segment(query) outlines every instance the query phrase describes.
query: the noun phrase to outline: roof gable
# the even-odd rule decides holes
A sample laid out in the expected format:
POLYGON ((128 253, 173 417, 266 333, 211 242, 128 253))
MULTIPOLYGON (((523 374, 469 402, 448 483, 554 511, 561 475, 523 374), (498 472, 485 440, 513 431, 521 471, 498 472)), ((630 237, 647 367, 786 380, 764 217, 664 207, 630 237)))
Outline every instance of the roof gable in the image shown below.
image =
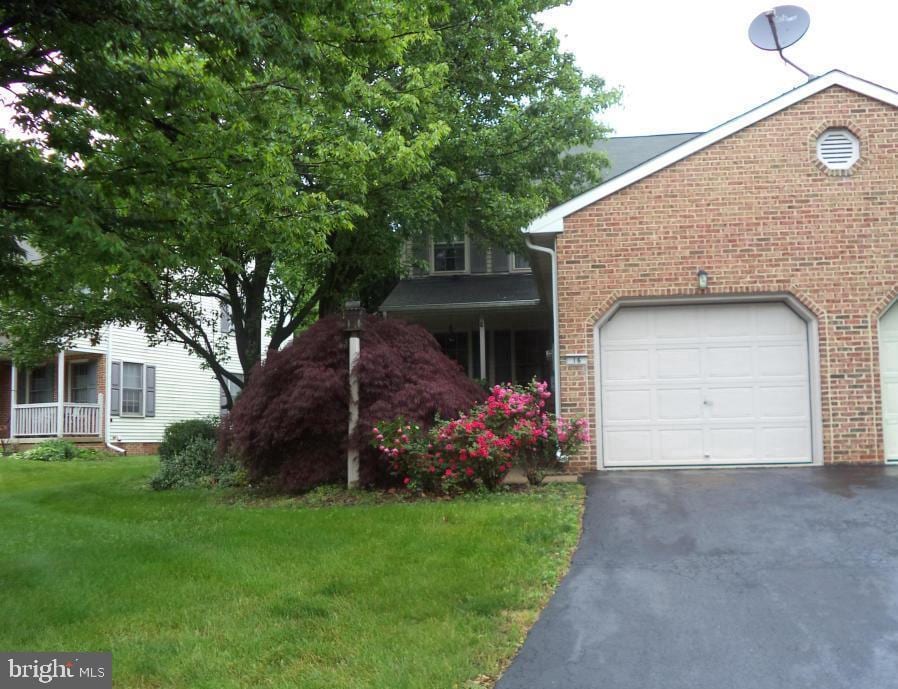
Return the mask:
POLYGON ((833 86, 839 86, 898 108, 898 94, 894 91, 837 70, 833 70, 749 111, 648 160, 641 164, 606 181, 570 200, 551 209, 533 221, 524 231, 528 233, 559 233, 563 231, 563 219, 569 215, 705 148, 772 115, 833 86))

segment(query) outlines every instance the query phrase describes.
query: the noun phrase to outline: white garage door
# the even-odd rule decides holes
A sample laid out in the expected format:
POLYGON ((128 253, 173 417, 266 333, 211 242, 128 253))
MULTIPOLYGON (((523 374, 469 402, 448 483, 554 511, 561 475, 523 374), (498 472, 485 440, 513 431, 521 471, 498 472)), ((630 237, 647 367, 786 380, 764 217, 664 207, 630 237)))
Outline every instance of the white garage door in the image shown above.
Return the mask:
POLYGON ((603 462, 606 467, 789 463, 809 463, 812 459, 812 445, 807 324, 783 302, 621 308, 600 330, 600 387, 603 462))
POLYGON ((898 461, 898 303, 889 309, 880 321, 880 359, 885 453, 886 459, 890 461, 898 461))

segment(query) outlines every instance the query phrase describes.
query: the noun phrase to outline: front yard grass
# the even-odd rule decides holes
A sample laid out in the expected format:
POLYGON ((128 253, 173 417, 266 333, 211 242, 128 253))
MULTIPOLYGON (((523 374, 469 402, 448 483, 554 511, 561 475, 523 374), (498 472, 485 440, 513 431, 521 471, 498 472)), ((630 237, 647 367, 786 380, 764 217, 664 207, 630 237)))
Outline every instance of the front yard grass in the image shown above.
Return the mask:
POLYGON ((556 485, 532 492, 502 494, 444 502, 420 502, 312 508, 290 500, 264 503, 227 500, 217 491, 151 492, 146 485, 159 466, 154 457, 50 464, 0 458, 0 649, 12 651, 112 651, 114 687, 242 688, 261 687, 424 689, 476 686, 471 679, 494 674, 515 650, 565 567, 578 537, 583 490, 579 485, 556 485))

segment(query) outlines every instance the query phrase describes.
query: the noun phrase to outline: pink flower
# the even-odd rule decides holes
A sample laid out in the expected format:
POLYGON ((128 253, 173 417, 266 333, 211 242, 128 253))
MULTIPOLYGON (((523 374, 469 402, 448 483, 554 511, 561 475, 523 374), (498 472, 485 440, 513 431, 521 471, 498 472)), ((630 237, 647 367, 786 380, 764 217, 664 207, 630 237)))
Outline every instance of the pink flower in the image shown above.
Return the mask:
POLYGON ((409 484, 411 480, 410 477, 405 477, 403 480, 403 484, 406 485, 408 485, 409 484))
POLYGON ((469 477, 473 476, 474 475, 474 471, 471 467, 467 467, 465 471, 466 475, 469 477))

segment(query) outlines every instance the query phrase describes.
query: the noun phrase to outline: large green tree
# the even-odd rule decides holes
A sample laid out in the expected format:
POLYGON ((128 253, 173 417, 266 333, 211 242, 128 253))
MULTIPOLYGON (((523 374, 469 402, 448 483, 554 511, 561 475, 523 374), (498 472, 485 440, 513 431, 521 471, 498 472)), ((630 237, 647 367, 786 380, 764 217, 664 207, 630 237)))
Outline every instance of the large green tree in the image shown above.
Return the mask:
POLYGON ((542 210, 599 176, 601 160, 597 155, 563 156, 572 145, 589 143, 604 133, 594 117, 617 96, 594 77, 585 77, 534 15, 557 2, 527 0, 402 2, 353 0, 341 3, 277 0, 238 3, 179 0, 117 0, 98 10, 92 2, 18 0, 0 10, 0 85, 9 89, 25 139, 0 141, 0 164, 10 171, 0 194, 0 238, 25 240, 41 253, 41 262, 25 266, 13 258, 16 287, 3 296, 0 329, 11 335, 19 357, 32 356, 111 321, 138 323, 153 339, 181 342, 202 359, 222 382, 241 384, 261 358, 263 341, 277 348, 304 322, 402 269, 399 249, 403 240, 427 232, 466 232, 506 244, 518 241, 517 230, 542 210), (227 335, 217 329, 219 305, 230 310, 239 364, 228 360, 227 335))

